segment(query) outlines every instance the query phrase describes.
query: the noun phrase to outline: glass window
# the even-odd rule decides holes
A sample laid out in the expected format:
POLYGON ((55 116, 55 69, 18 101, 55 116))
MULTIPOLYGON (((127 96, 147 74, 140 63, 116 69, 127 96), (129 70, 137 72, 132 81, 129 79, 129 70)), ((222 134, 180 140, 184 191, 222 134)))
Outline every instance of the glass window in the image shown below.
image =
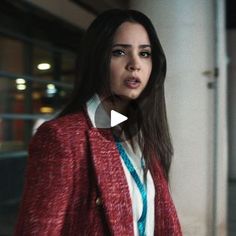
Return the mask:
POLYGON ((57 112, 63 108, 66 103, 67 103, 71 93, 71 89, 69 88, 64 88, 53 83, 46 83, 48 84, 42 83, 33 83, 32 90, 32 101, 33 113, 50 114, 57 112))
POLYGON ((18 74, 22 74, 24 69, 23 66, 23 43, 17 40, 13 39, 3 36, 0 35, 0 70, 5 71, 12 73, 18 74))
POLYGON ((65 105, 68 100, 71 93, 71 88, 69 87, 58 86, 55 82, 46 83, 42 83, 34 81, 30 81, 23 78, 10 79, 6 78, 0 77, 0 113, 17 113, 21 114, 25 113, 29 114, 48 113, 52 113, 61 109, 65 105), (44 109, 44 107, 49 107, 52 109, 44 109))
POLYGON ((24 105, 23 100, 24 102, 24 91, 26 90, 27 86, 27 85, 26 81, 21 78, 17 78, 16 79, 16 80, 0 77, 0 104, 1 104, 0 108, 0 112, 3 113, 23 113, 25 112, 24 105), (17 79, 19 80, 17 81, 21 80, 21 83, 19 84, 16 83, 17 79))
POLYGON ((16 220, 20 197, 22 193, 26 162, 28 155, 28 146, 31 138, 41 124, 56 115, 68 100, 70 95, 75 74, 75 53, 79 42, 83 32, 74 26, 66 22, 43 11, 40 11, 31 4, 26 3, 26 1, 1 1, 0 14, 0 189, 0 235, 12 235, 13 233, 16 220))
POLYGON ((62 74, 61 81, 67 83, 72 84, 74 80, 75 75, 76 57, 74 54, 70 53, 63 53, 62 58, 62 74))
POLYGON ((33 121, 25 121, 21 119, 0 119, 0 155, 2 151, 3 152, 6 152, 19 151, 27 149, 26 145, 27 145, 28 142, 26 134, 27 134, 27 131, 32 124, 30 123, 33 121))
POLYGON ((33 49, 32 69, 32 75, 38 78, 49 80, 53 80, 53 73, 55 66, 54 68, 53 56, 53 52, 36 46, 34 46, 33 49))
POLYGON ((27 59, 23 60, 22 57, 23 51, 19 50, 14 53, 20 53, 20 55, 10 57, 14 58, 14 63, 2 63, 0 72, 0 144, 0 159, 1 157, 1 153, 14 152, 21 150, 27 150, 29 141, 36 130, 44 121, 50 119, 60 112, 60 111, 68 101, 72 90, 72 83, 74 79, 75 63, 75 56, 71 53, 61 53, 57 51, 49 50, 32 45, 25 45, 15 40, 14 43, 20 47, 26 49, 24 52, 27 59), (7 73, 12 72, 10 76, 1 74, 4 67, 7 73), (43 69, 38 66, 47 63, 49 68, 43 69), (24 68, 33 69, 25 72, 21 69, 24 68), (18 61, 19 65, 18 70, 13 65, 17 64, 18 61), (31 63, 28 59, 32 58, 31 63), (30 62, 31 66, 27 67, 30 62))

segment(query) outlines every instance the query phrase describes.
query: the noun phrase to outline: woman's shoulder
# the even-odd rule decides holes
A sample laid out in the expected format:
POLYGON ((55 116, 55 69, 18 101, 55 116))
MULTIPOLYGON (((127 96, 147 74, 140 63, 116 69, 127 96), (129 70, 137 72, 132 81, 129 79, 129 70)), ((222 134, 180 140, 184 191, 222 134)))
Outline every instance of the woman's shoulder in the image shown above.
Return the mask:
POLYGON ((46 121, 39 127, 36 133, 41 133, 45 131, 46 129, 47 133, 51 131, 58 133, 62 135, 72 135, 81 134, 85 132, 90 126, 87 114, 83 111, 78 112, 69 114, 46 121))

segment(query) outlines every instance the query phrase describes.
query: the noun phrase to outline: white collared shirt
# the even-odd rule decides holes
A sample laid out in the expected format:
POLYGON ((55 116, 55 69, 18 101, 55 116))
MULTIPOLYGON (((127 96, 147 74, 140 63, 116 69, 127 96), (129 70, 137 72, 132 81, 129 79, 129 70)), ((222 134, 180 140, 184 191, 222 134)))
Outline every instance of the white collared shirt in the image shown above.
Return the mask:
MULTIPOLYGON (((130 194, 132 203, 133 219, 134 235, 137 236, 139 235, 138 230, 137 223, 142 213, 143 208, 142 199, 140 192, 134 180, 124 162, 122 158, 121 159, 122 165, 124 170, 129 189, 130 194)), ((145 232, 147 236, 154 236, 154 210, 155 188, 151 175, 149 170, 147 173, 147 209, 146 228, 145 232)), ((143 175, 143 171, 141 163, 141 158, 142 154, 139 146, 136 142, 135 147, 135 152, 132 148, 129 142, 122 142, 122 144, 141 181, 143 184, 144 182, 143 175)), ((87 111, 93 127, 96 127, 95 120, 95 112, 101 101, 98 95, 94 95, 94 97, 89 100, 86 105, 87 107, 87 111)))

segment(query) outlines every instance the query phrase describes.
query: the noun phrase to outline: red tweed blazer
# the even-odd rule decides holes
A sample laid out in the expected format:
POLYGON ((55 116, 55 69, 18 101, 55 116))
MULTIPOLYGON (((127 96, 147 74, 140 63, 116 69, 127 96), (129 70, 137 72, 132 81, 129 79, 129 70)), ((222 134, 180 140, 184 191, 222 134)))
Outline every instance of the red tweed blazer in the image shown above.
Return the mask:
MULTIPOLYGON (((82 112, 69 115, 49 121, 43 124, 33 138, 29 150, 29 155, 26 179, 23 197, 20 209, 18 220, 15 231, 15 235, 20 236, 26 236, 30 235, 39 236, 59 236, 96 235, 101 236, 105 235, 126 236, 130 236, 134 235, 133 229, 132 208, 128 187, 119 154, 113 141, 109 130, 102 130, 103 134, 92 126, 86 113, 82 112)), ((182 235, 175 208, 170 195, 167 183, 163 175, 163 171, 158 163, 153 163, 153 171, 151 171, 156 191, 155 202, 155 235, 162 236, 180 236, 182 235)))

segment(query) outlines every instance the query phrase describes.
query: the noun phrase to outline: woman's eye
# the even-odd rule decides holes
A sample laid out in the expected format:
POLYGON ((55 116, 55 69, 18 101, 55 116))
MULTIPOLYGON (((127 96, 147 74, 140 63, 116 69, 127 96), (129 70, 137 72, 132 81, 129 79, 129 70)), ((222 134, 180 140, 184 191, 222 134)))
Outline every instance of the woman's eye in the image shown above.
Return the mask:
POLYGON ((121 50, 117 49, 118 50, 113 50, 112 53, 113 56, 121 56, 125 55, 125 52, 121 50))
POLYGON ((151 52, 147 51, 142 51, 144 52, 140 52, 140 55, 143 57, 147 58, 151 56, 151 52))

